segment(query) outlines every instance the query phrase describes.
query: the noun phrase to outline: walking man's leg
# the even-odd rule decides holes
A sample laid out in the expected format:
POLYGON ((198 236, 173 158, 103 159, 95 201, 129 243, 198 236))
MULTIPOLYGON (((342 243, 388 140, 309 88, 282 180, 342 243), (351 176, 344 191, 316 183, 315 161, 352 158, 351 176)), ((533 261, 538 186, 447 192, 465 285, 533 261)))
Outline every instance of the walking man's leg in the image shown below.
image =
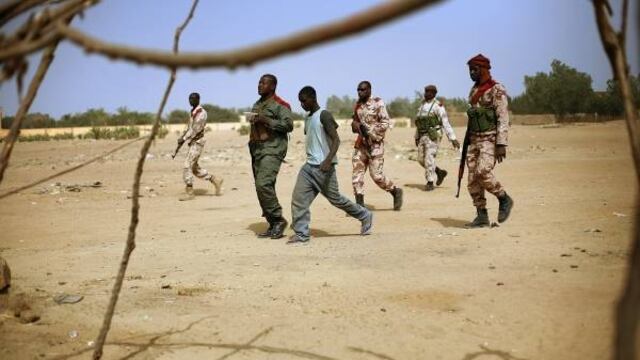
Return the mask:
POLYGON ((291 208, 292 212, 292 224, 291 226, 295 233, 296 238, 291 240, 303 242, 310 240, 309 226, 310 222, 310 208, 311 204, 319 192, 319 188, 314 177, 313 171, 318 170, 305 163, 299 172, 292 196, 291 208))

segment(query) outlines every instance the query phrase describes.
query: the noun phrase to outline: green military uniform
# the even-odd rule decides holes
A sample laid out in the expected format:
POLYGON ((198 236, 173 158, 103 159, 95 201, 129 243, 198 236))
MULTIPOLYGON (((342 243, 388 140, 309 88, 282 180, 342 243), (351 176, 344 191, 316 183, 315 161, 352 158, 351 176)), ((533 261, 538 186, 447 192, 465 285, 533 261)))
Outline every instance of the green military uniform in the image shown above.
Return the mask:
POLYGON ((269 119, 267 124, 251 124, 249 148, 252 159, 252 167, 257 195, 262 209, 262 215, 271 224, 283 220, 282 209, 277 197, 275 189, 276 180, 280 167, 286 156, 288 145, 288 133, 293 130, 292 116, 289 104, 274 94, 267 99, 257 101, 253 106, 252 111, 264 116, 269 119))

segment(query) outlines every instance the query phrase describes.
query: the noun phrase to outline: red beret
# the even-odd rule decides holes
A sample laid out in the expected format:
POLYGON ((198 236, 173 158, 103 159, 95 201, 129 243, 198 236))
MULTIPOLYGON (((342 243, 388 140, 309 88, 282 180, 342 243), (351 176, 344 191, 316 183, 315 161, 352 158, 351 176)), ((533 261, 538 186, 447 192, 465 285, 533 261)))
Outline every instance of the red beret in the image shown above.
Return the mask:
POLYGON ((491 69, 490 60, 481 54, 478 54, 467 62, 468 65, 474 65, 482 67, 489 69, 491 69))

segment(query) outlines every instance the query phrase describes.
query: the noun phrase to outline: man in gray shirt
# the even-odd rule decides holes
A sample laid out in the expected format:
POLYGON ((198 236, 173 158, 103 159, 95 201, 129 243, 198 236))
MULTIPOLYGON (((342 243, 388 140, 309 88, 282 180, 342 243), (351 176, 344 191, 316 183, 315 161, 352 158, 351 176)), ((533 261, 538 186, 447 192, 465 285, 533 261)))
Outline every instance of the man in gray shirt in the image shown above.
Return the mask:
POLYGON ((361 222, 360 235, 369 235, 372 227, 372 213, 364 207, 357 204, 340 194, 335 169, 337 162, 337 152, 341 141, 336 130, 338 126, 331 113, 320 108, 315 89, 310 86, 306 86, 299 91, 299 100, 303 109, 309 113, 305 118, 305 147, 307 159, 299 172, 292 196, 292 229, 296 233, 289 238, 288 244, 309 242, 310 205, 320 192, 334 206, 344 211, 361 222))

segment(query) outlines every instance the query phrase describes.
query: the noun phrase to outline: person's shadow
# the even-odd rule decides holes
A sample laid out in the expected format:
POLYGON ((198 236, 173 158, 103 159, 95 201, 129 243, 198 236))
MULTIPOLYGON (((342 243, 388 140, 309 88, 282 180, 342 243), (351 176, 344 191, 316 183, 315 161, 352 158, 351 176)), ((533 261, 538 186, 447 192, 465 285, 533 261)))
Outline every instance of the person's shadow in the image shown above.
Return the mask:
POLYGON ((416 184, 411 183, 403 185, 409 188, 415 189, 423 191, 425 190, 426 186, 425 184, 416 184))
POLYGON ((469 222, 469 221, 457 219, 447 218, 432 218, 429 220, 432 220, 440 223, 443 227, 448 228, 463 228, 464 230, 465 226, 463 226, 469 222))

